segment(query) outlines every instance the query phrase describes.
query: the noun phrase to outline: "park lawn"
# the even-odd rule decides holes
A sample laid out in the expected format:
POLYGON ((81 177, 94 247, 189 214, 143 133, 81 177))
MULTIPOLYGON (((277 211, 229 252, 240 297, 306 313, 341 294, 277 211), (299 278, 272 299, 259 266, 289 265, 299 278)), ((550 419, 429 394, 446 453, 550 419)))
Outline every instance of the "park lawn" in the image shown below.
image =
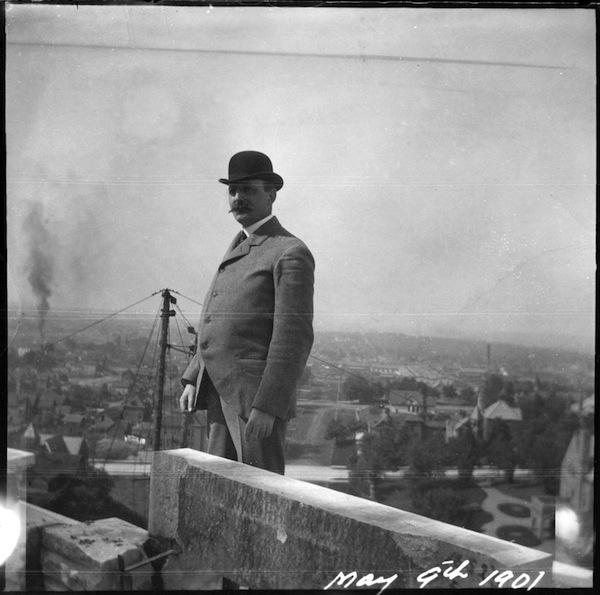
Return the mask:
MULTIPOLYGON (((481 504, 486 497, 485 491, 475 484, 462 485, 457 481, 454 482, 446 480, 443 485, 455 487, 457 493, 463 501, 469 505, 470 510, 465 515, 464 523, 460 524, 466 528, 478 532, 482 532, 482 526, 493 519, 492 515, 481 509, 481 504)), ((378 501, 386 505, 418 514, 412 503, 410 495, 410 480, 401 479, 378 486, 378 501)))

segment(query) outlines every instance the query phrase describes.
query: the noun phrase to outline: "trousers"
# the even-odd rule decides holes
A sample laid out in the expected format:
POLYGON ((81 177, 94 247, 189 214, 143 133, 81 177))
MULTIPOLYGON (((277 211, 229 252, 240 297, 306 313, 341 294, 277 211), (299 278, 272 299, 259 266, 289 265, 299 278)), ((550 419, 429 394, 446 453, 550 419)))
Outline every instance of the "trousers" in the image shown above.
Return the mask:
POLYGON ((207 395, 208 453, 240 462, 283 475, 285 470, 285 462, 284 451, 287 422, 276 417, 271 435, 263 440, 252 439, 248 440, 244 437, 246 421, 238 415, 237 411, 222 399, 205 370, 201 381, 203 385, 199 388, 207 395))

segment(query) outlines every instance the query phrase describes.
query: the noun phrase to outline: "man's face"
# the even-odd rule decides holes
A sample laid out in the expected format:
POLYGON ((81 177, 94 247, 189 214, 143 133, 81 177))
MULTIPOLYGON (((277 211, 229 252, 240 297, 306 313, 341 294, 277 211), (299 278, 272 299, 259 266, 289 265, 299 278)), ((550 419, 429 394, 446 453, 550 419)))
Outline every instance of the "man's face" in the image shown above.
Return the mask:
POLYGON ((228 191, 229 205, 235 219, 239 223, 245 228, 271 214, 272 206, 276 196, 275 190, 265 190, 265 181, 258 179, 252 179, 237 183, 228 185, 228 191))

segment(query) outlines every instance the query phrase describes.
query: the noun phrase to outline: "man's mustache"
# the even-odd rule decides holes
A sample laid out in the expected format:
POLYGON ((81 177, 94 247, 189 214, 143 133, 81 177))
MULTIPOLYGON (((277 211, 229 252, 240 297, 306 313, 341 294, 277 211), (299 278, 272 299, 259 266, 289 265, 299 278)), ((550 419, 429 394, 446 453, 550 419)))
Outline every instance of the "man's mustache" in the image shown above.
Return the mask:
POLYGON ((250 203, 246 201, 241 200, 237 200, 232 203, 232 207, 229 212, 229 213, 237 211, 246 211, 251 209, 250 203))

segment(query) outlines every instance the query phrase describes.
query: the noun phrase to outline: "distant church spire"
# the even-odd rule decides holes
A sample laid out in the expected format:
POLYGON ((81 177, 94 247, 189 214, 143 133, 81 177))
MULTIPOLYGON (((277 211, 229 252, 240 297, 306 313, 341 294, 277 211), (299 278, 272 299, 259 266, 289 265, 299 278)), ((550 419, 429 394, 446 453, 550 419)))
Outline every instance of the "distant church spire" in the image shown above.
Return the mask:
POLYGON ((22 434, 20 447, 25 450, 35 450, 39 447, 40 443, 40 439, 39 434, 36 429, 33 423, 30 423, 22 434))

